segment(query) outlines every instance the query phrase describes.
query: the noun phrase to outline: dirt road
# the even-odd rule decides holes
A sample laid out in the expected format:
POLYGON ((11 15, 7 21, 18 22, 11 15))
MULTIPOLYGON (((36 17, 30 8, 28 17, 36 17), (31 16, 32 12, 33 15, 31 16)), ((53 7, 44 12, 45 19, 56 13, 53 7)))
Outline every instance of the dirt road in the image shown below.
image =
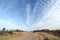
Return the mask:
POLYGON ((18 40, 34 40, 33 34, 31 33, 29 33, 29 34, 18 40))
POLYGON ((35 33, 34 34, 34 40, 48 40, 48 34, 46 33, 41 32, 37 32, 35 33))
POLYGON ((13 39, 11 40, 34 40, 33 34, 31 33, 29 33, 25 35, 24 36, 13 39))
POLYGON ((30 33, 32 32, 28 33, 25 35, 24 36, 13 39, 14 40, 45 40, 47 37, 47 40, 48 40, 47 34, 48 35, 47 33, 39 33, 41 32, 34 33, 30 33))

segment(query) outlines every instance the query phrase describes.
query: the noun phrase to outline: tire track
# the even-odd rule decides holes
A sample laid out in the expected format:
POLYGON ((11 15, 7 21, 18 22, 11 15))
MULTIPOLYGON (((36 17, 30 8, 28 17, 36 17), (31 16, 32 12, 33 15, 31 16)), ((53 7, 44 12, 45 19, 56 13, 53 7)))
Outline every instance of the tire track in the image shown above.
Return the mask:
POLYGON ((20 37, 13 39, 14 40, 34 40, 34 37, 32 33, 28 33, 26 36, 20 37))
POLYGON ((46 33, 47 34, 43 33, 39 33, 41 37, 42 35, 43 39, 44 40, 50 40, 48 38, 48 34, 46 33))

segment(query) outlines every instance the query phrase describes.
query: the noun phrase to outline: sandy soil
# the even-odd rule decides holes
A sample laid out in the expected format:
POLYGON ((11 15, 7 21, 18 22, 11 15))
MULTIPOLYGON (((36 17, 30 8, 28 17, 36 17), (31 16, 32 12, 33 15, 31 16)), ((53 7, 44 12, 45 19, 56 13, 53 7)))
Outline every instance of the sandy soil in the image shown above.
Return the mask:
MULTIPOLYGON (((52 36, 49 34, 45 32, 34 32, 36 33, 30 32, 16 32, 14 33, 17 37, 13 39, 10 40, 46 40, 44 39, 49 40, 51 40, 55 39, 56 37, 52 35, 52 36), (49 38, 50 38, 51 39, 49 39, 49 38), (52 39, 52 38, 53 38, 54 39, 52 39)), ((60 40, 60 39, 59 38, 59 40, 60 40)))

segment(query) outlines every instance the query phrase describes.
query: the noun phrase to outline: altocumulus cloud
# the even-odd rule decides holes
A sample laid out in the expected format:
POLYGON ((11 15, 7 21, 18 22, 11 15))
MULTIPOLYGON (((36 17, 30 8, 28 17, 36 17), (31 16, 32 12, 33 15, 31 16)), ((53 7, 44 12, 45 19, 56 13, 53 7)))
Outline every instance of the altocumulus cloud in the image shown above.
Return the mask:
POLYGON ((17 29, 28 30, 28 31, 36 29, 59 29, 60 27, 59 23, 60 25, 60 17, 59 19, 60 15, 60 2, 59 4, 60 0, 32 0, 34 1, 30 0, 25 0, 27 1, 23 0, 0 0, 0 28, 6 27, 8 29, 17 29))

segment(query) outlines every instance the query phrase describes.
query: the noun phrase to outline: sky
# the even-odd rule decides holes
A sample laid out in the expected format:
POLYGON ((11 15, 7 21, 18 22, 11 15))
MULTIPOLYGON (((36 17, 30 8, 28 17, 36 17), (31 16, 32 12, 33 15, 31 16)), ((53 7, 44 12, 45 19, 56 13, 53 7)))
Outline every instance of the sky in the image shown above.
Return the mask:
POLYGON ((9 30, 14 29, 18 29, 28 31, 35 30, 39 29, 37 30, 44 29, 48 29, 52 30, 53 28, 53 30, 60 29, 60 0, 0 0, 0 29, 5 28, 9 30))

